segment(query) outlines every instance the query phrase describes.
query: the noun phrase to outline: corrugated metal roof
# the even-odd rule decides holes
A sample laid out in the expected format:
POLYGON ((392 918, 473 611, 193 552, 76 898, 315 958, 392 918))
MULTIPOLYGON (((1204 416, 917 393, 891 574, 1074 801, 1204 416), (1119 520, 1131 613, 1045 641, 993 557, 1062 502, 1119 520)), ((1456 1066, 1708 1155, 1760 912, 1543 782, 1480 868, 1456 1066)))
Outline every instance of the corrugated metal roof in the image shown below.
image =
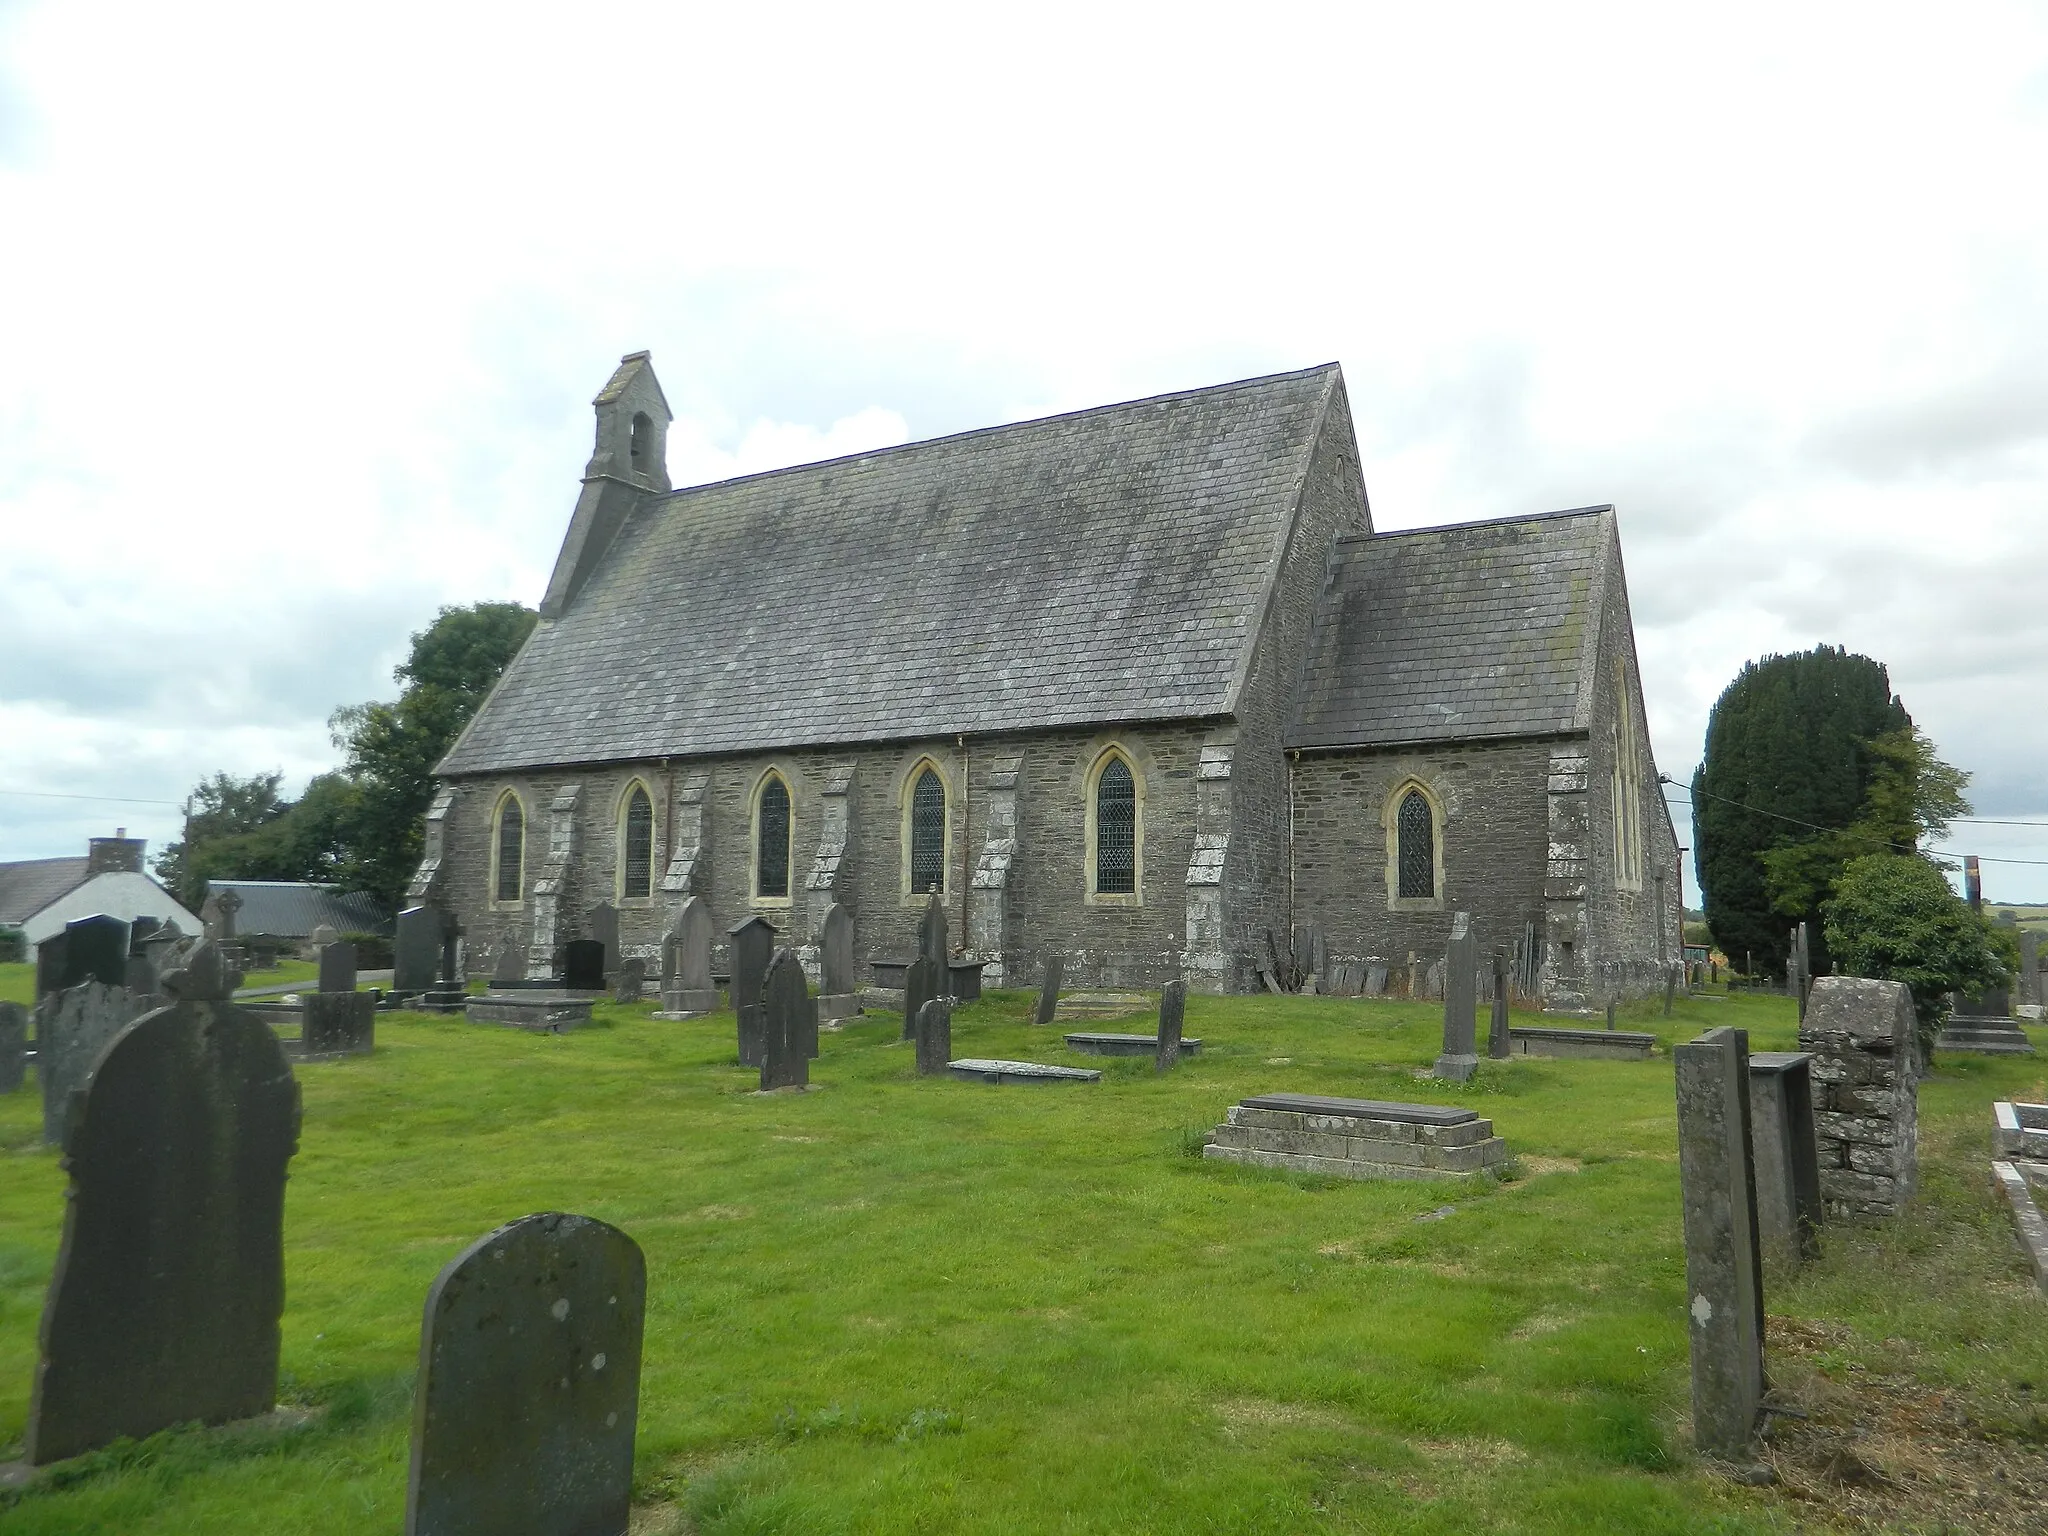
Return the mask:
POLYGON ((216 917, 213 898, 222 890, 233 890, 243 902, 235 918, 235 935, 305 939, 324 923, 345 934, 355 932, 389 934, 395 926, 391 912, 373 896, 364 892, 343 892, 337 887, 311 883, 211 880, 203 914, 211 923, 216 917))

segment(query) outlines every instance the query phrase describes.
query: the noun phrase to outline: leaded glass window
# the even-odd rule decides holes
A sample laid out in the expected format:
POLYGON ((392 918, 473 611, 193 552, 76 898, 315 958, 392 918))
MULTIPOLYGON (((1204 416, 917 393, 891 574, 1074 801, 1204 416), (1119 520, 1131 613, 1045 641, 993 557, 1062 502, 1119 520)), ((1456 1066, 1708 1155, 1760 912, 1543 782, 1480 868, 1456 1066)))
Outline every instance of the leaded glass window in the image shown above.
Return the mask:
POLYGON ((523 885, 523 812, 517 796, 508 796, 501 804, 497 833, 497 865, 495 899, 502 904, 520 901, 523 885))
POLYGON ((761 789, 758 806, 757 871, 757 895, 761 897, 785 898, 789 896, 790 799, 787 787, 779 777, 771 777, 761 789))
POLYGON ((629 797, 625 811, 621 894, 625 899, 644 898, 650 896, 653 832, 653 818, 650 798, 644 789, 636 784, 629 797))
POLYGON ((943 891, 945 883, 945 859, 946 803, 943 784, 935 770, 927 766, 919 775, 913 787, 910 814, 910 889, 915 894, 925 893, 936 886, 943 891))
POLYGON ((1105 764, 1097 781, 1096 808, 1095 890, 1100 894, 1130 894, 1135 892, 1136 818, 1135 784, 1131 770, 1121 758, 1112 758, 1105 764))
POLYGON ((1434 831, 1432 812, 1428 800, 1420 790, 1410 789, 1402 799, 1397 816, 1398 860, 1398 893, 1401 898, 1432 898, 1436 897, 1434 831))

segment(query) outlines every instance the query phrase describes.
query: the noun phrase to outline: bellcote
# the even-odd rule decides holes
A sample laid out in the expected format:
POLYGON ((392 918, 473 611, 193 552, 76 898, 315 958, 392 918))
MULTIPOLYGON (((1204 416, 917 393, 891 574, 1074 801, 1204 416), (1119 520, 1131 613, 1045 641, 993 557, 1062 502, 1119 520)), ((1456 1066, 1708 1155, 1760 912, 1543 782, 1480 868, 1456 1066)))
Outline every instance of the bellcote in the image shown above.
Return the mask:
POLYGON ((622 480, 641 488, 664 492, 671 489, 666 462, 666 433, 673 416, 651 365, 650 353, 645 350, 627 354, 594 400, 596 430, 595 449, 585 471, 585 481, 603 478, 622 480))

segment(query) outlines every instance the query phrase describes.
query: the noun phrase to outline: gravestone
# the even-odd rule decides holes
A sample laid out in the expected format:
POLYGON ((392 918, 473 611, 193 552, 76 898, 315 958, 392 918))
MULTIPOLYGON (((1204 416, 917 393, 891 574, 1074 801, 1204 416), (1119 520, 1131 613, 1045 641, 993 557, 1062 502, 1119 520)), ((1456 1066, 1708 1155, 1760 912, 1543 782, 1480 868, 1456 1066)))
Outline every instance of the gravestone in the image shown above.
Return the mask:
POLYGON ((1433 1069, 1435 1076, 1461 1082, 1470 1079, 1477 1070, 1476 1037, 1476 944, 1468 912, 1456 912, 1445 959, 1443 1050, 1433 1069))
POLYGON ((1762 1271, 1751 1133, 1747 1033, 1723 1026, 1674 1049, 1687 1284, 1694 1431, 1700 1452, 1730 1460, 1749 1461, 1764 1389, 1762 1271))
POLYGON ((0 1095, 18 1090, 24 1080, 26 1065, 27 1010, 17 1003, 0 1002, 0 1095))
POLYGON ((226 1001, 233 974, 208 942, 162 979, 175 1002, 134 1022, 104 1051, 66 1131, 64 1163, 70 1178, 60 1250, 47 1298, 27 1432, 27 1460, 35 1466, 189 1421, 214 1424, 266 1413, 275 1403, 284 1284, 283 1215, 286 1173, 299 1131, 300 1094, 283 1049, 269 1026, 226 1001))
POLYGON ((92 981, 109 987, 125 988, 127 981, 127 960, 130 950, 129 925, 111 916, 97 914, 66 923, 65 929, 37 946, 36 996, 42 996, 92 981))
POLYGON ((234 941, 238 936, 236 926, 237 916, 244 903, 240 895, 231 889, 225 889, 213 900, 217 915, 216 924, 219 930, 215 940, 222 942, 234 941))
POLYGON ((569 940, 565 947, 563 985, 567 990, 602 991, 604 984, 605 949, 602 942, 594 939, 569 940))
POLYGON ((645 982, 645 960, 635 957, 619 960, 614 977, 613 1001, 621 1003, 632 1003, 641 1000, 645 982))
POLYGON ((1041 1025, 1051 1024, 1056 1014, 1063 975, 1064 957, 1062 953, 1048 951, 1044 957, 1042 980, 1035 1009, 1033 1023, 1041 1025))
POLYGON ((930 894, 920 920, 917 939, 918 954, 930 964, 933 977, 942 994, 950 991, 950 941, 946 910, 935 887, 930 894))
MULTIPOLYGON (((603 946, 602 975, 608 977, 613 974, 619 959, 619 919, 617 909, 610 902, 601 902, 588 913, 585 925, 585 937, 603 946)), ((596 985, 601 988, 604 984, 601 979, 596 985)))
POLYGON ((1751 1109, 1752 1150, 1756 1184, 1759 1240, 1763 1249, 1791 1263, 1815 1256, 1823 1216, 1814 1121, 1810 1055, 1791 1052, 1759 1052, 1748 1057, 1751 1109))
POLYGON ((759 1067, 762 1063, 764 1020, 761 1013, 763 985, 775 950, 776 929, 758 914, 730 928, 732 963, 731 999, 736 1019, 740 1064, 759 1067))
POLYGON ((404 909, 397 917, 394 944, 393 993, 410 997, 435 988, 442 960, 444 922, 440 910, 427 904, 404 909))
POLYGON ((837 1020, 855 1016, 859 1010, 856 988, 853 949, 853 922, 843 904, 835 901, 827 911, 820 930, 820 994, 817 1000, 821 1020, 837 1020))
POLYGON ((1510 957, 1506 948, 1497 948, 1493 956, 1493 989, 1491 1005, 1488 1055, 1492 1059, 1506 1059, 1512 1053, 1509 1014, 1510 978, 1510 957))
POLYGON ((1165 984, 1162 990, 1154 1070, 1163 1072, 1177 1066, 1180 1061, 1186 998, 1186 984, 1184 979, 1176 978, 1165 984))
POLYGON ((2021 959, 2018 979, 2019 1001, 2032 1005, 2039 1005, 2044 1002, 2039 985, 2039 958, 2040 954, 2039 935, 2035 930, 2023 929, 2016 934, 2021 959))
POLYGON ((368 992, 332 992, 322 991, 302 995, 301 1052, 307 1057, 370 1054, 374 1048, 375 999, 368 992))
POLYGON ((515 1221, 474 1243, 441 1271, 428 1292, 422 1329, 405 1526, 406 1536, 625 1536, 628 1527, 646 1292, 645 1258, 630 1236, 604 1223, 572 1214, 545 1213, 515 1221))
POLYGON ((817 1013, 800 960, 791 949, 777 948, 762 983, 761 1000, 756 1009, 762 1019, 759 1087, 763 1091, 808 1083, 808 1061, 817 1054, 817 1013))
POLYGON ((1814 1116, 1821 1196, 1829 1218, 1880 1219, 1900 1214, 1917 1184, 1917 1077, 1915 1017, 1910 991, 1902 982, 1832 976, 1815 981, 1799 1032, 1799 1047, 1813 1056, 1814 1116))
POLYGON ((916 1019, 925 1003, 942 994, 943 985, 929 959, 921 954, 905 968, 903 1027, 902 1039, 909 1040, 915 1039, 916 1019))
POLYGON ((916 1070, 919 1075, 946 1075, 951 1056, 950 1019, 951 1006, 949 1001, 941 996, 927 1000, 918 1011, 914 1023, 916 1070))
POLYGON ((319 952, 318 993, 354 993, 357 982, 357 954, 353 942, 335 941, 322 946, 319 952))
POLYGON ((42 998, 35 1008, 36 1062, 43 1100, 43 1140, 48 1146, 61 1143, 72 1095, 83 1088, 101 1051, 139 1014, 138 1001, 122 987, 108 987, 92 980, 42 998))
POLYGON ((123 982, 124 989, 140 1003, 155 996, 157 989, 155 964, 146 950, 132 949, 125 963, 123 982))
POLYGON ((1378 998, 1385 995, 1390 977, 1390 967, 1386 962, 1374 961, 1367 964, 1362 996, 1378 998))
POLYGON ((711 974, 712 922, 709 909, 702 897, 692 896, 683 904, 663 942, 663 985, 660 1015, 671 1018, 688 1017, 715 1012, 719 1000, 711 974))
POLYGON ((522 933, 515 929, 509 931, 501 938, 495 954, 489 980, 493 988, 517 984, 525 980, 526 947, 522 933))

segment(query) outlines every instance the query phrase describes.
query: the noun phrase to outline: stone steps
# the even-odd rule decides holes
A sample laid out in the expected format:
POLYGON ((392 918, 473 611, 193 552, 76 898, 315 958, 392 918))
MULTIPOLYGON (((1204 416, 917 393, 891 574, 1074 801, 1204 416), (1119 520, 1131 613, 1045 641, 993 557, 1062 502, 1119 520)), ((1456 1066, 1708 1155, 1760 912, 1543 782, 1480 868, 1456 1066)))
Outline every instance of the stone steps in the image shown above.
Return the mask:
POLYGON ((1507 1159, 1506 1143, 1495 1135, 1490 1121, 1455 1107, 1319 1098, 1301 1095, 1269 1095, 1244 1101, 1230 1108, 1227 1121, 1212 1132, 1203 1154, 1206 1159, 1353 1178, 1475 1180, 1507 1159))
POLYGON ((1975 1018, 1960 1022, 1952 1016, 1952 1022, 1937 1038, 1935 1049, 1985 1054, 2034 1055, 2033 1045, 2015 1020, 1975 1018))

